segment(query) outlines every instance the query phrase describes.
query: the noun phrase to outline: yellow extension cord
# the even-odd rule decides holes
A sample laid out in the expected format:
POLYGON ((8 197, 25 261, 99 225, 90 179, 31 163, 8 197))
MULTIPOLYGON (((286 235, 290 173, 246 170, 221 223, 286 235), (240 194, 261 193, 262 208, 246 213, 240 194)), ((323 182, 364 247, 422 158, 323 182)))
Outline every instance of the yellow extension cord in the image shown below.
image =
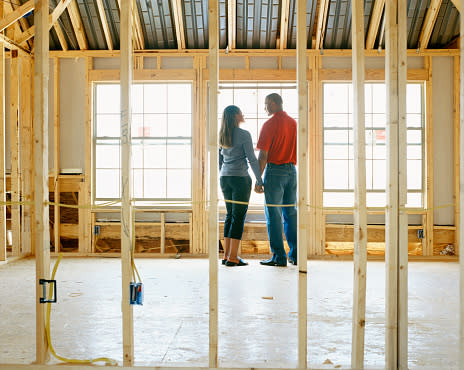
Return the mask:
MULTIPOLYGON (((117 366, 118 364, 116 360, 109 358, 105 357, 101 357, 93 359, 85 360, 78 359, 66 358, 57 354, 52 344, 50 332, 51 303, 47 303, 46 331, 47 340, 49 349, 53 356, 57 359, 63 362, 69 363, 82 364, 93 364, 99 362, 104 362, 108 366, 117 366)), ((62 254, 60 254, 54 266, 52 273, 51 280, 54 280, 57 269, 62 257, 62 254)), ((52 293, 50 290, 49 299, 53 298, 52 297, 52 293)))

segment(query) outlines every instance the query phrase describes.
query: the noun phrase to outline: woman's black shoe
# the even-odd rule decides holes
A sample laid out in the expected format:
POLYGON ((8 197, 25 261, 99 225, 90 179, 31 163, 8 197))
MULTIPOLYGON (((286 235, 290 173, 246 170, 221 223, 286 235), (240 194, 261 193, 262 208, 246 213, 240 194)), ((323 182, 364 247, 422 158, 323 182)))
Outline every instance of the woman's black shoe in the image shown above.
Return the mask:
POLYGON ((237 266, 244 266, 248 265, 248 263, 239 257, 238 258, 239 262, 226 261, 225 265, 230 267, 237 266))
POLYGON ((227 259, 222 259, 222 265, 225 265, 227 261, 227 259))

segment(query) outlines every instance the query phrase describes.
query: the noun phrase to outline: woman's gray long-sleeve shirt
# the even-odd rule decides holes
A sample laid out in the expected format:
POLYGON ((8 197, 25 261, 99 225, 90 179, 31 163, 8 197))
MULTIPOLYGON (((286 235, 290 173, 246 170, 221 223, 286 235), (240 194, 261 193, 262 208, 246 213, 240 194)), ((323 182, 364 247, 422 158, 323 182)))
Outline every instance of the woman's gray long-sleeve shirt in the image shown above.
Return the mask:
POLYGON ((238 127, 236 127, 233 132, 232 137, 232 147, 228 148, 220 148, 219 153, 219 162, 220 176, 248 176, 248 171, 247 158, 256 178, 256 182, 260 187, 263 183, 261 177, 259 163, 255 155, 252 143, 252 139, 249 132, 238 127))

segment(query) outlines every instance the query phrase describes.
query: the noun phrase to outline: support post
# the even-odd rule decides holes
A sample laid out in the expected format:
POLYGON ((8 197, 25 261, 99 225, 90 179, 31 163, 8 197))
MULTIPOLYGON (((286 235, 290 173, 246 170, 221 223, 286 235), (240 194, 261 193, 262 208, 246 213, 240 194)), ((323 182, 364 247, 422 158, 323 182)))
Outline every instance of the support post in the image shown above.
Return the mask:
POLYGON ((352 47, 353 99, 354 151, 355 155, 354 162, 355 181, 354 218, 354 269, 352 337, 351 368, 363 369, 364 365, 365 314, 366 304, 366 281, 367 259, 367 216, 366 193, 365 115, 365 67, 364 44, 364 0, 352 0, 352 47))
POLYGON ((121 252, 122 278, 122 303, 123 325, 123 362, 124 366, 133 366, 134 357, 133 309, 130 304, 129 287, 131 279, 132 265, 132 215, 133 211, 131 201, 132 192, 131 171, 131 95, 132 73, 132 16, 133 0, 121 1, 121 30, 125 30, 121 34, 121 65, 120 69, 121 83, 121 162, 121 252))
POLYGON ((432 67, 432 57, 426 56, 424 59, 428 77, 425 83, 426 103, 425 102, 426 114, 426 141, 425 145, 426 161, 426 179, 425 183, 426 189, 426 217, 425 240, 425 250, 423 250, 423 255, 428 256, 433 256, 434 235, 434 198, 433 153, 433 103, 432 96, 433 92, 432 87, 433 82, 432 67))
POLYGON ((208 137, 209 171, 209 202, 208 225, 209 280, 209 368, 216 368, 218 365, 218 236, 219 232, 218 227, 218 208, 217 204, 218 196, 218 144, 217 113, 218 93, 219 71, 219 53, 218 49, 219 45, 219 7, 218 0, 210 0, 208 4, 209 10, 209 78, 210 83, 209 90, 209 105, 208 118, 209 132, 208 137))
MULTIPOLYGON (((5 160, 6 156, 5 133, 6 135, 5 126, 5 50, 4 45, 0 42, 0 202, 6 202, 5 160)), ((7 252, 6 251, 7 240, 6 235, 6 205, 0 205, 0 261, 6 261, 7 252)), ((0 5, 0 17, 3 17, 4 13, 4 6, 2 2, 0 5)))
MULTIPOLYGON (((60 70, 59 66, 60 62, 59 58, 54 58, 54 131, 54 201, 56 205, 54 207, 54 250, 57 254, 60 250, 60 207, 56 204, 60 204, 60 184, 59 180, 60 168, 60 152, 61 154, 60 145, 60 74, 60 70)), ((80 199, 80 192, 79 194, 79 203, 81 203, 83 199, 80 199)))
POLYGON ((455 251, 456 254, 460 254, 460 227, 459 229, 460 221, 460 149, 460 141, 459 143, 460 135, 460 60, 459 56, 454 56, 454 76, 453 80, 454 86, 453 100, 454 112, 454 123, 453 127, 454 135, 453 140, 454 150, 454 195, 455 199, 454 216, 454 224, 456 228, 454 241, 455 251))
POLYGON ((49 39, 48 24, 49 4, 48 0, 35 0, 34 23, 36 27, 35 46, 34 73, 34 123, 33 127, 34 135, 34 178, 35 198, 34 209, 36 262, 36 364, 45 364, 49 356, 45 327, 46 321, 46 305, 40 304, 39 298, 42 294, 42 287, 39 283, 39 279, 49 279, 50 273, 50 249, 49 226, 48 185, 48 92, 49 70, 49 39))
POLYGON ((406 47, 406 5, 404 1, 394 0, 386 2, 386 62, 387 122, 387 184, 386 233, 386 249, 385 253, 386 269, 386 337, 385 351, 386 361, 385 369, 407 369, 407 266, 408 258, 407 231, 408 221, 405 207, 406 203, 406 85, 407 68, 406 47))
MULTIPOLYGON (((464 83, 460 82, 460 89, 460 149, 459 172, 460 179, 459 194, 459 207, 462 211, 464 208, 464 131, 464 83)), ((464 254, 461 250, 459 254, 460 276, 460 286, 459 284, 460 295, 459 336, 460 340, 459 345, 459 368, 464 370, 464 254)), ((464 18, 462 15, 460 18, 460 81, 464 81, 464 18)), ((459 246, 464 246, 464 217, 459 217, 459 246)), ((464 4, 464 0, 460 0, 461 8, 464 4)))
POLYGON ((308 140, 309 136, 308 127, 308 95, 307 68, 308 62, 306 53, 307 45, 306 20, 306 0, 298 0, 297 5, 297 80, 299 116, 297 149, 298 153, 298 207, 297 252, 298 268, 299 272, 298 277, 298 368, 307 368, 307 244, 308 218, 309 186, 308 175, 309 171, 308 152, 308 140))
POLYGON ((11 207, 12 249, 12 256, 19 256, 21 253, 21 221, 20 216, 22 207, 18 204, 20 200, 20 186, 21 182, 20 175, 20 157, 19 153, 20 143, 19 133, 20 129, 19 114, 19 87, 20 83, 19 76, 19 60, 18 51, 14 50, 11 52, 10 65, 11 70, 10 77, 10 131, 9 129, 10 145, 11 173, 11 200, 13 203, 11 207))
MULTIPOLYGON (((33 169, 33 159, 32 150, 33 146, 32 133, 32 86, 32 59, 28 56, 20 57, 21 67, 20 97, 21 107, 20 111, 21 133, 21 171, 22 187, 21 191, 23 200, 30 203, 33 199, 33 177, 32 173, 33 169)), ((30 204, 24 204, 22 208, 21 238, 22 250, 23 255, 31 254, 33 250, 32 243, 33 224, 32 220, 33 208, 30 204)))

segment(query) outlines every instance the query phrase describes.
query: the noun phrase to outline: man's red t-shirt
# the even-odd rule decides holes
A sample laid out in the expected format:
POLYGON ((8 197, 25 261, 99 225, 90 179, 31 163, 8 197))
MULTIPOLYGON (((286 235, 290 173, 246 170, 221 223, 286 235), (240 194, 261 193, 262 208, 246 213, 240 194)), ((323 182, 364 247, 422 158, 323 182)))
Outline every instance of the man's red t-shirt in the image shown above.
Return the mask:
POLYGON ((257 145, 257 149, 268 152, 267 162, 270 163, 277 164, 292 163, 296 165, 297 139, 297 122, 284 111, 280 111, 275 113, 269 120, 265 122, 261 130, 257 145))

